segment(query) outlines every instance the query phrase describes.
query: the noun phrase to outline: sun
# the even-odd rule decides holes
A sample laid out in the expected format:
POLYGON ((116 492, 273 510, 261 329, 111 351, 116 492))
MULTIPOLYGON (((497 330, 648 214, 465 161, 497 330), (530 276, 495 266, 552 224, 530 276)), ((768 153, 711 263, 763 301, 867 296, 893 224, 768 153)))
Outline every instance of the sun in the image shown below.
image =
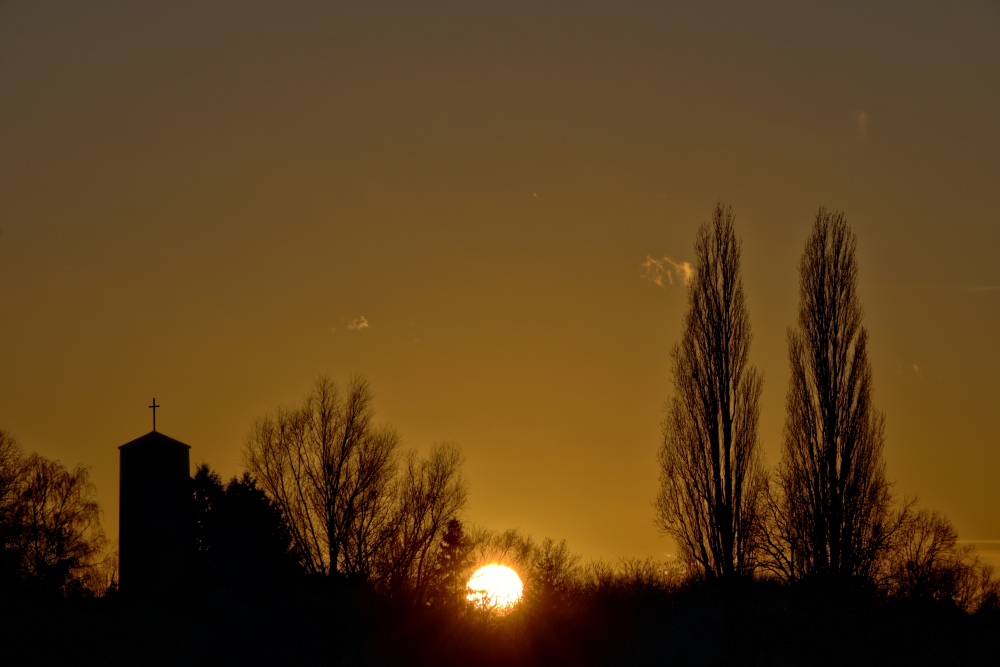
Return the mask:
POLYGON ((522 599, 523 585, 518 575, 508 567, 497 564, 491 564, 481 568, 474 573, 467 584, 468 595, 466 597, 478 608, 496 611, 501 614, 509 611, 522 599))

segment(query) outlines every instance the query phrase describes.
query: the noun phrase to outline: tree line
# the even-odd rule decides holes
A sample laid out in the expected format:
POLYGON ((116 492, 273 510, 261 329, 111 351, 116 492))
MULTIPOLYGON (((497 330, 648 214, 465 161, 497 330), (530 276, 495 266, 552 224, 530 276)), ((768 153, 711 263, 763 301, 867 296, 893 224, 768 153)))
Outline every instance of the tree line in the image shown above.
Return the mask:
POLYGON ((953 526, 940 514, 916 507, 914 500, 895 500, 884 468, 884 415, 873 406, 867 331, 857 290, 856 238, 842 213, 819 209, 799 265, 799 303, 797 323, 788 330, 788 357, 791 370, 780 463, 769 472, 763 464, 758 428, 762 377, 748 361, 752 336, 741 276, 741 245, 736 236, 732 209, 718 204, 710 221, 699 228, 695 244, 696 261, 681 341, 672 350, 674 394, 667 404, 660 452, 660 491, 655 502, 657 526, 676 540, 681 558, 695 577, 720 579, 756 575, 791 583, 807 580, 854 586, 866 586, 912 596, 951 600, 967 608, 997 604, 997 584, 969 546, 960 546, 953 526))

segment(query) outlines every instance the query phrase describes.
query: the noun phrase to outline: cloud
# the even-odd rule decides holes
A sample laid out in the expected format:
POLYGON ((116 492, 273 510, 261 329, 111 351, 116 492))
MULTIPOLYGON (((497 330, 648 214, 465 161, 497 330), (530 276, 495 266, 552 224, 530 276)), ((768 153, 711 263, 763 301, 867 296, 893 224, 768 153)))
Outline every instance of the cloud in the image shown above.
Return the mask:
POLYGON ((369 323, 366 317, 360 316, 352 320, 348 325, 348 329, 351 330, 358 331, 369 327, 369 323))
POLYGON ((965 291, 976 293, 989 292, 1000 290, 1000 285, 995 286, 981 286, 965 288, 964 292, 965 291))
POLYGON ((868 114, 865 111, 859 110, 854 112, 853 116, 861 135, 862 139, 867 139, 867 128, 869 120, 868 114))
POLYGON ((693 275, 693 266, 688 262, 678 262, 666 255, 661 259, 656 259, 648 255, 642 265, 642 276, 654 284, 662 288, 666 287, 664 279, 673 286, 675 274, 685 285, 689 284, 693 275))

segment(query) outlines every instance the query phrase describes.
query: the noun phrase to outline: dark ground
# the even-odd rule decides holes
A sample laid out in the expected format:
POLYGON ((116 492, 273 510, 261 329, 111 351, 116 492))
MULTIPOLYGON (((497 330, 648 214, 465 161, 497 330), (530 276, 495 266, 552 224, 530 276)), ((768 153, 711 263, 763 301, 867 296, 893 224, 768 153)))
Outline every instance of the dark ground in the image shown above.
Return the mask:
POLYGON ((697 586, 653 599, 637 595, 565 604, 547 611, 526 609, 498 619, 467 613, 448 613, 394 606, 362 591, 325 590, 321 587, 259 592, 252 596, 182 595, 153 602, 112 597, 101 599, 6 599, 0 617, 3 646, 0 661, 4 665, 71 663, 110 665, 168 664, 299 665, 650 665, 654 664, 743 665, 884 665, 997 664, 1000 659, 1000 615, 969 615, 949 605, 876 600, 866 595, 745 582, 735 586, 697 586))

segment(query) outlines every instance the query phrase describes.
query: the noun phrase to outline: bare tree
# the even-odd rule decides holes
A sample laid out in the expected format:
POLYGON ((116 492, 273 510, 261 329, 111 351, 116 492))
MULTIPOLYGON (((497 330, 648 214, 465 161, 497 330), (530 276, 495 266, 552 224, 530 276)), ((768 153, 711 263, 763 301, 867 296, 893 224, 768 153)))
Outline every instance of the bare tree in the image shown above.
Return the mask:
POLYGON ((397 489, 393 536, 383 554, 380 574, 392 594, 405 596, 415 602, 425 602, 429 597, 442 540, 449 526, 466 503, 467 489, 461 473, 462 455, 456 444, 439 444, 434 446, 428 457, 422 459, 410 451, 397 489))
POLYGON ((22 522, 20 498, 25 468, 25 458, 15 437, 0 429, 0 588, 16 584, 21 579, 21 546, 22 522))
POLYGON ((22 526, 21 547, 25 577, 44 588, 69 592, 83 591, 84 575, 98 563, 105 541, 100 522, 100 508, 94 497, 96 493, 85 468, 78 467, 71 471, 57 462, 32 454, 26 461, 20 500, 20 514, 22 526))
POLYGON ((992 579, 992 567, 980 560, 972 544, 959 542, 957 531, 948 519, 936 512, 923 509, 908 517, 885 561, 885 577, 890 593, 901 597, 925 601, 947 602, 971 612, 996 604, 999 583, 992 579))
POLYGON ((71 471, 60 463, 35 454, 25 455, 14 437, 0 429, 0 586, 27 586, 53 592, 79 594, 101 594, 97 573, 105 565, 102 556, 106 543, 100 520, 101 509, 95 499, 96 492, 87 469, 79 466, 71 471))
POLYGON ((5 431, 0 430, 0 512, 8 509, 14 504, 24 467, 24 457, 16 438, 5 431))
POLYGON ((565 539, 557 543, 551 538, 545 538, 534 550, 528 582, 526 597, 538 613, 559 613, 565 609, 568 599, 580 582, 582 570, 580 563, 581 555, 571 552, 565 539))
POLYGON ((867 354, 868 334, 862 323, 862 311, 857 294, 856 240, 841 212, 832 214, 820 209, 800 263, 800 300, 798 326, 788 332, 791 378, 787 398, 787 413, 782 456, 770 502, 769 567, 787 580, 809 575, 870 578, 896 529, 906 520, 908 508, 894 515, 883 459, 884 417, 873 407, 871 397, 871 368, 867 354))
POLYGON ((325 377, 319 379, 303 404, 299 408, 283 409, 254 422, 243 452, 247 469, 280 508, 288 523, 292 538, 308 572, 326 574, 364 574, 385 533, 386 523, 390 520, 391 486, 397 467, 399 438, 391 427, 376 427, 373 423, 372 395, 366 380, 358 375, 350 379, 344 396, 333 381, 325 377))
POLYGON ((112 594, 118 590, 119 570, 119 552, 117 539, 113 544, 105 545, 105 549, 101 558, 83 572, 80 579, 81 585, 91 594, 96 597, 104 597, 112 594))
POLYGON ((408 453, 400 470, 399 438, 394 428, 375 425, 371 391, 365 378, 354 376, 343 394, 332 380, 320 377, 301 408, 281 410, 254 423, 243 454, 249 472, 281 511, 307 572, 360 578, 387 590, 421 596, 426 589, 433 549, 448 524, 464 506, 468 494, 461 473, 462 456, 456 445, 437 445, 425 460, 408 453))
POLYGON ((531 571, 533 556, 537 547, 531 536, 523 534, 519 529, 507 529, 501 532, 496 532, 483 528, 470 531, 470 541, 475 547, 475 561, 479 567, 488 564, 498 564, 511 568, 523 578, 531 571))
POLYGON ((659 453, 661 488, 655 504, 657 525, 677 541, 682 559, 701 575, 717 577, 748 574, 754 570, 757 549, 758 511, 763 483, 757 431, 762 380, 759 372, 747 361, 752 337, 740 272, 741 246, 735 235, 733 210, 719 206, 714 211, 712 223, 700 226, 695 244, 696 268, 689 290, 689 305, 682 340, 672 351, 675 396, 667 405, 663 427, 664 441, 659 453))

